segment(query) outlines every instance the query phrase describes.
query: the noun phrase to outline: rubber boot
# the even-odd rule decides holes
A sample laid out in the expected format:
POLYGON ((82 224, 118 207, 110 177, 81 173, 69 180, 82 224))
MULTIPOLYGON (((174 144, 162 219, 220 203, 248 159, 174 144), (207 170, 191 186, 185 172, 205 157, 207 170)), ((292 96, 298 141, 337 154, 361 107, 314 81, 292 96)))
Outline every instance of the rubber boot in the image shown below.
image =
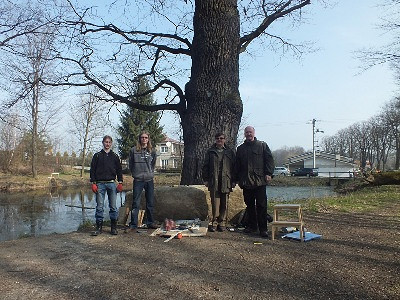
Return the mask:
POLYGON ((117 229, 117 220, 111 220, 111 235, 116 235, 118 234, 117 229))
POLYGON ((102 231, 103 221, 96 221, 96 227, 95 231, 90 235, 95 236, 96 236, 102 233, 102 231))

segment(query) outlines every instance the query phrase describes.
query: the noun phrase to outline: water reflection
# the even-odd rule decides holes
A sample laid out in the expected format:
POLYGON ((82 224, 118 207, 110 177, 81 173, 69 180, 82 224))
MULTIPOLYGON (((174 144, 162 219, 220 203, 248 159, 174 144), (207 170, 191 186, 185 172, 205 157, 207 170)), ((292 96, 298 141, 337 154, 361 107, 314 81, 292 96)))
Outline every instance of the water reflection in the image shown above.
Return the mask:
MULTIPOLYGON (((78 229, 79 225, 87 220, 94 221, 94 210, 96 205, 95 196, 90 189, 57 190, 23 193, 14 193, 12 194, 0 193, 0 241, 16 239, 25 236, 35 236, 53 233, 64 233, 74 231, 78 229)), ((117 195, 121 200, 125 198, 125 193, 117 195)), ((108 216, 108 207, 105 211, 105 216, 108 216)))
MULTIPOLYGON (((55 189, 48 191, 6 194, 7 193, 0 193, 0 241, 16 239, 25 236, 35 236, 53 233, 63 233, 76 231, 80 225, 87 220, 94 222, 94 210, 96 205, 95 196, 90 189, 76 189, 60 190, 55 189)), ((335 194, 331 187, 285 187, 267 186, 268 199, 278 201, 290 201, 298 199, 305 199, 317 197, 323 197, 335 194)), ((125 198, 125 193, 118 193, 118 207, 122 206, 125 198)), ((106 200, 105 218, 108 219, 108 209, 106 200)))
POLYGON ((277 186, 268 186, 267 191, 268 199, 276 201, 292 201, 300 199, 321 198, 329 196, 333 196, 336 195, 333 187, 318 186, 316 187, 297 187, 289 186, 285 187, 277 186))

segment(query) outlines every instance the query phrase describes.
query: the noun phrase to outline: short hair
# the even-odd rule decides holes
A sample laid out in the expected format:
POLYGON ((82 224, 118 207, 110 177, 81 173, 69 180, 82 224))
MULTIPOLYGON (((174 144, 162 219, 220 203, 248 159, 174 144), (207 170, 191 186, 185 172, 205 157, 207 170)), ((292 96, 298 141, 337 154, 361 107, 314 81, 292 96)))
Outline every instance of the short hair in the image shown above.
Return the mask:
POLYGON ((102 142, 104 143, 105 140, 108 139, 112 142, 113 140, 111 136, 107 135, 106 134, 103 138, 102 142))
POLYGON ((217 132, 215 135, 215 138, 222 136, 225 138, 225 134, 221 132, 217 132))

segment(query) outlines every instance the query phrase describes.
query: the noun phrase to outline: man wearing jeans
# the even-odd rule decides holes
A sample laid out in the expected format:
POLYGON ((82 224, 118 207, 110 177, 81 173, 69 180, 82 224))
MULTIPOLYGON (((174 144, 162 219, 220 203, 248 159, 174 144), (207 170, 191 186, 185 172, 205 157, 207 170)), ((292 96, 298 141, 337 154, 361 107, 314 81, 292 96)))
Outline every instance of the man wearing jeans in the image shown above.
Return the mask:
POLYGON ((103 220, 104 216, 104 208, 105 194, 107 193, 109 205, 109 214, 111 222, 111 235, 117 235, 117 226, 118 212, 116 203, 117 191, 122 193, 122 183, 123 181, 121 164, 118 155, 111 150, 112 142, 112 138, 109 136, 104 136, 102 143, 104 148, 99 152, 95 153, 91 162, 90 175, 90 180, 92 184, 92 190, 96 195, 96 210, 95 214, 96 222, 96 231, 91 235, 97 235, 102 233, 103 220), (115 181, 116 177, 118 181, 118 185, 116 185, 115 181))
POLYGON ((146 222, 147 228, 153 229, 157 228, 154 223, 153 209, 154 207, 154 171, 156 160, 156 154, 152 147, 149 133, 144 131, 139 136, 137 145, 131 149, 129 157, 129 168, 134 179, 133 186, 133 198, 132 207, 130 228, 134 229, 138 227, 138 218, 142 191, 145 190, 146 206, 146 222))

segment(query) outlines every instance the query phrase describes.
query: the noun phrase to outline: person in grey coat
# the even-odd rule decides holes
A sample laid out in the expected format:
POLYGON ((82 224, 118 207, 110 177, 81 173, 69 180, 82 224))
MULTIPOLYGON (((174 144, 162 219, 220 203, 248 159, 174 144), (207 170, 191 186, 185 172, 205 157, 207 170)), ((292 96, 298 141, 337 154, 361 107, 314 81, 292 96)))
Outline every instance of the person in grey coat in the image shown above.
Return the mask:
POLYGON ((138 218, 142 191, 145 190, 146 208, 145 212, 146 214, 146 222, 147 228, 154 229, 158 227, 154 223, 153 209, 154 211, 154 172, 156 160, 156 153, 151 146, 150 136, 148 132, 144 131, 139 135, 137 145, 131 149, 129 157, 129 168, 134 179, 133 186, 133 197, 130 228, 135 230, 138 226, 138 218))
POLYGON ((224 224, 227 208, 227 199, 229 194, 234 186, 234 174, 235 152, 226 146, 225 141, 225 136, 222 132, 215 135, 215 143, 206 153, 202 169, 202 176, 205 186, 207 186, 210 193, 212 208, 212 217, 209 224, 208 230, 212 232, 216 230, 222 232, 224 229, 224 224), (215 223, 217 224, 215 229, 215 223))

